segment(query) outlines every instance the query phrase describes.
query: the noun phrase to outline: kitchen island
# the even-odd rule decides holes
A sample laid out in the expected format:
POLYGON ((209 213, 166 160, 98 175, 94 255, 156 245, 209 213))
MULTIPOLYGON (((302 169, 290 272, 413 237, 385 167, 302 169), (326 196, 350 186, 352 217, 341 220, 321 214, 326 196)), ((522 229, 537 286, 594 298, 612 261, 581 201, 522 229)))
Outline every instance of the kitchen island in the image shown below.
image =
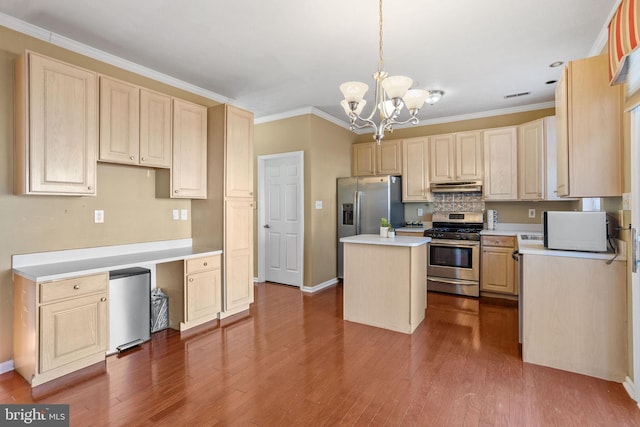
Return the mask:
POLYGON ((393 238, 383 238, 376 235, 357 235, 340 239, 344 244, 344 273, 343 316, 344 320, 365 324, 408 334, 413 333, 420 323, 424 320, 426 304, 426 277, 427 243, 432 239, 424 237, 397 236, 393 238))

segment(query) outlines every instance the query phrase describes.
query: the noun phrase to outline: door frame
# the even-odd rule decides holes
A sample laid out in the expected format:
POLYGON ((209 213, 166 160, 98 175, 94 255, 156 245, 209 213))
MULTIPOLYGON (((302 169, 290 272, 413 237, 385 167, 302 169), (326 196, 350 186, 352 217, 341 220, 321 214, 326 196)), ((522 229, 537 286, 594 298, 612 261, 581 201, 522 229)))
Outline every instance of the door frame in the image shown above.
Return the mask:
MULTIPOLYGON (((638 402, 640 402, 640 290, 640 271, 636 273, 631 272, 631 323, 632 333, 631 352, 633 372, 633 379, 627 378, 625 382, 625 387, 630 395, 638 402)), ((631 226, 639 230, 640 225, 640 115, 640 106, 630 111, 630 150, 631 218, 631 226)), ((631 263, 635 262, 632 256, 633 251, 631 246, 636 244, 631 237, 629 240, 629 259, 631 263)), ((629 269, 633 268, 629 265, 629 269)))
POLYGON ((304 180, 304 151, 290 152, 258 156, 258 205, 256 221, 258 244, 258 273, 257 282, 264 282, 266 277, 266 257, 265 253, 266 233, 263 227, 265 223, 265 210, 264 212, 266 190, 265 185, 265 161, 270 160, 284 158, 294 158, 300 171, 298 185, 299 192, 298 195, 299 204, 298 209, 298 214, 301 221, 299 222, 300 250, 297 255, 300 268, 300 284, 293 285, 302 288, 304 280, 304 180))

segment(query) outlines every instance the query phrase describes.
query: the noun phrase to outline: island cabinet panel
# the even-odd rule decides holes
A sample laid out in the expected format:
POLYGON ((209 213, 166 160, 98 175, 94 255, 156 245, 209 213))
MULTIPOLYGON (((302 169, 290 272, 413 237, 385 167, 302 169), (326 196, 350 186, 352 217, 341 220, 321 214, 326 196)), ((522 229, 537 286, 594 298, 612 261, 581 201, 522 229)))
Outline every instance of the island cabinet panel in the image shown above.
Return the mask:
POLYGON ((605 260, 529 254, 525 254, 520 258, 523 265, 522 301, 523 361, 592 376, 615 382, 624 382, 627 371, 627 304, 626 261, 615 261, 608 265, 605 260))
POLYGON ((426 244, 419 246, 409 247, 368 244, 354 244, 345 242, 344 249, 344 305, 343 316, 346 320, 406 333, 413 333, 425 317, 426 299, 426 244))
POLYGON ((98 138, 98 81, 96 73, 31 52, 25 52, 15 63, 15 135, 14 194, 78 195, 96 195, 96 154, 98 138))

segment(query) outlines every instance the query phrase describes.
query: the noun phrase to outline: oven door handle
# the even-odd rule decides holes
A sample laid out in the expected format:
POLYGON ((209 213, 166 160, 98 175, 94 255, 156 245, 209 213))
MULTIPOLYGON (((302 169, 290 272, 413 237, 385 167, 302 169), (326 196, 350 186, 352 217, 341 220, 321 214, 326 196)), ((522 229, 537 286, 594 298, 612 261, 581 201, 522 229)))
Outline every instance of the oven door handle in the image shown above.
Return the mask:
POLYGON ((429 242, 432 247, 435 246, 447 247, 462 248, 467 248, 472 249, 479 248, 479 243, 473 244, 468 244, 470 243, 463 244, 459 243, 456 241, 444 242, 431 240, 433 241, 429 242))

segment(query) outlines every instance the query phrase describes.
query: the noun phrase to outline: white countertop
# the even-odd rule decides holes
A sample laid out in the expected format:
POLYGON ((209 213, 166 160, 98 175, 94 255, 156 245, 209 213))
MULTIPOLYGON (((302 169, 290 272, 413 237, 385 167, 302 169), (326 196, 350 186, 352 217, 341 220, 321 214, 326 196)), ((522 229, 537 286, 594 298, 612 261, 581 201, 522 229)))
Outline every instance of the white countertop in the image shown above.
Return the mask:
POLYGON ((519 233, 542 233, 543 229, 542 224, 532 224, 510 223, 497 223, 495 229, 491 230, 485 229, 481 231, 480 235, 496 235, 511 236, 515 236, 519 233))
MULTIPOLYGON (((576 258, 591 259, 610 260, 616 255, 612 252, 587 252, 549 249, 544 247, 543 240, 536 240, 523 238, 523 236, 535 236, 542 237, 543 233, 537 233, 525 232, 523 233, 517 233, 518 239, 518 252, 524 255, 528 254, 533 255, 537 255, 576 258)), ((626 261, 626 245, 622 242, 616 239, 619 254, 614 261, 626 261)))
POLYGON ((393 246, 416 247, 426 244, 431 241, 431 238, 422 236, 418 237, 408 236, 398 236, 391 238, 380 237, 379 235, 373 234, 363 234, 354 236, 344 237, 340 239, 340 242, 345 243, 380 245, 393 246))
MULTIPOLYGON (((187 246, 172 247, 164 242, 154 242, 149 244, 133 245, 128 245, 49 252, 35 254, 17 255, 13 256, 13 272, 32 281, 40 282, 70 278, 71 277, 95 274, 132 267, 143 267, 156 264, 206 256, 221 254, 222 250, 217 250, 187 246), (48 264, 41 261, 49 259, 48 264)), ((187 240, 179 240, 178 244, 183 245, 187 240)))

